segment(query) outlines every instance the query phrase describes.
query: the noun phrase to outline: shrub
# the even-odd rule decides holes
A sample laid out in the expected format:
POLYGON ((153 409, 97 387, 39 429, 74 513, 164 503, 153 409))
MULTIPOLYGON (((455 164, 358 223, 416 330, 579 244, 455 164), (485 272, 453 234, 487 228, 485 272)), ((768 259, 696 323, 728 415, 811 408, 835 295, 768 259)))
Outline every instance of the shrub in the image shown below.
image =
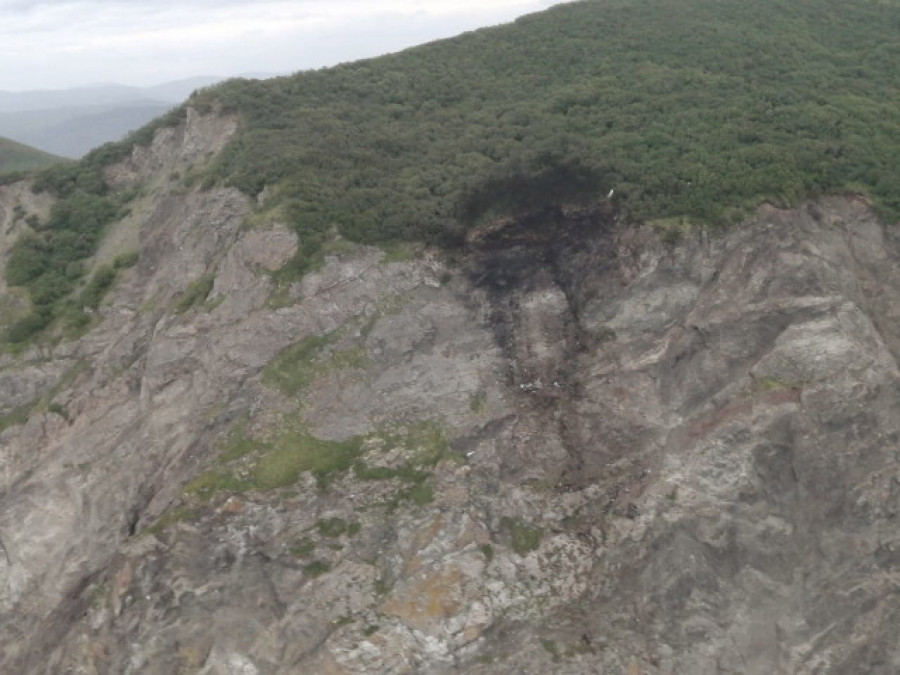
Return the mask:
POLYGON ((178 301, 175 307, 175 311, 180 314, 199 304, 205 302, 214 285, 214 275, 208 274, 188 284, 178 301))
POLYGON ((80 293, 78 299, 78 304, 83 307, 95 308, 99 306, 103 298, 112 286, 117 276, 117 272, 115 267, 107 266, 101 266, 95 272, 87 286, 80 293))
POLYGON ((520 555, 524 555, 539 548, 543 533, 542 528, 533 525, 519 518, 504 517, 501 521, 501 525, 507 532, 510 538, 510 544, 513 550, 520 555))
POLYGON ((303 571, 306 575, 314 578, 322 575, 330 570, 330 565, 326 562, 317 560, 309 563, 303 566, 303 571))
POLYGON ((322 536, 334 538, 338 537, 346 533, 348 528, 348 523, 343 519, 336 516, 331 518, 323 519, 317 521, 316 526, 317 530, 322 536))

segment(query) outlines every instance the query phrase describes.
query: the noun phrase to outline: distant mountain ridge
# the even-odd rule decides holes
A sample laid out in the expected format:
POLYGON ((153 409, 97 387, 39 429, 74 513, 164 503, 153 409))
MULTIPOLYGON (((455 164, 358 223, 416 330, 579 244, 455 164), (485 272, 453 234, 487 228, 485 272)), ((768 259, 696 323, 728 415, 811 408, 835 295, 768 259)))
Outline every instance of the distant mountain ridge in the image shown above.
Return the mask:
POLYGON ((172 103, 146 99, 112 105, 80 106, 22 112, 0 113, 0 134, 51 153, 74 159, 79 158, 91 149, 107 142, 117 140, 173 107, 172 103))
POLYGON ((137 87, 118 84, 99 84, 61 90, 0 91, 0 135, 53 154, 78 159, 91 149, 107 142, 119 140, 129 132, 142 126, 184 100, 198 89, 218 83, 227 78, 218 76, 198 76, 147 87, 137 87))
POLYGON ((227 78, 215 76, 199 76, 148 87, 137 87, 113 83, 92 85, 56 90, 0 91, 0 113, 20 112, 88 106, 115 105, 141 100, 153 100, 161 102, 178 103, 189 96, 194 90, 220 82, 227 78))

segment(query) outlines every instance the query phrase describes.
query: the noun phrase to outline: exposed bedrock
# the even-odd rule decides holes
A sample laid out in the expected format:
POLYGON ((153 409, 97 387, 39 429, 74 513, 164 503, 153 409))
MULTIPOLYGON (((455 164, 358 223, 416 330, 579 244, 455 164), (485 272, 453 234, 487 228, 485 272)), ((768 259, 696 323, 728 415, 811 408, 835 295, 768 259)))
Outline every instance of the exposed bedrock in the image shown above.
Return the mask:
POLYGON ((104 320, 80 340, 0 358, 0 498, 0 671, 14 673, 189 673, 218 674, 357 673, 896 673, 900 666, 895 627, 900 619, 900 391, 896 360, 900 345, 900 252, 894 229, 882 225, 861 199, 834 196, 788 212, 763 206, 755 218, 725 234, 662 242, 652 229, 622 222, 607 206, 537 213, 477 232, 453 265, 437 252, 391 263, 376 248, 350 247, 289 287, 276 288, 272 275, 302 243, 284 227, 241 228, 251 206, 236 190, 204 192, 166 187, 171 168, 192 160, 208 134, 203 118, 191 116, 188 130, 171 133, 109 173, 116 181, 154 184, 109 237, 140 246, 140 262, 123 275, 100 310, 104 320), (212 290, 196 306, 179 310, 178 301, 200 279, 212 290))

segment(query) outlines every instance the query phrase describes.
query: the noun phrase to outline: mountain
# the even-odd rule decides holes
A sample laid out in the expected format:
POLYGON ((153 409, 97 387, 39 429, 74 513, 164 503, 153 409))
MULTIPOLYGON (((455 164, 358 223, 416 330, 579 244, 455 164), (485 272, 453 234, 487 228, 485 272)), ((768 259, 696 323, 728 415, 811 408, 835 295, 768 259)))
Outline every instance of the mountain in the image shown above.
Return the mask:
POLYGON ((399 673, 822 674, 893 673, 900 669, 897 643, 900 487, 897 479, 900 240, 897 235, 896 136, 895 2, 611 0, 568 4, 511 24, 377 59, 265 82, 233 81, 204 91, 127 138, 0 188, 0 673, 53 673, 399 673))
POLYGON ((210 76, 199 76, 148 87, 138 87, 115 84, 99 84, 59 90, 39 90, 12 92, 0 90, 0 112, 29 112, 39 110, 45 110, 125 104, 138 100, 152 100, 171 103, 180 103, 196 90, 222 81, 225 78, 210 76))
POLYGON ((0 92, 0 134, 39 148, 47 152, 73 158, 81 157, 90 150, 107 142, 120 140, 130 132, 141 127, 183 101, 195 90, 222 81, 223 78, 209 76, 186 79, 143 88, 111 84, 60 90, 13 92, 0 92))
POLYGON ((23 142, 53 153, 70 158, 81 157, 90 150, 107 142, 118 140, 169 110, 172 104, 148 100, 135 100, 112 107, 102 106, 91 106, 62 108, 15 113, 0 113, 0 128, 5 133, 23 142))
POLYGON ((25 171, 45 167, 63 161, 63 159, 5 138, 0 138, 0 173, 16 171, 25 171))
POLYGON ((592 2, 566 5, 495 30, 483 31, 381 59, 262 82, 234 81, 200 94, 195 103, 240 113, 247 123, 209 174, 252 195, 268 187, 272 209, 289 200, 293 219, 310 229, 326 230, 335 223, 356 240, 455 237, 457 228, 540 201, 565 185, 570 200, 614 190, 617 202, 642 220, 676 219, 724 226, 750 214, 761 201, 787 206, 826 191, 866 191, 888 218, 900 217, 895 177, 900 171, 897 93, 900 83, 891 50, 896 8, 890 3, 864 2, 849 8, 834 0, 812 7, 806 3, 674 2, 682 16, 676 20, 661 4, 616 0, 599 8, 592 2))

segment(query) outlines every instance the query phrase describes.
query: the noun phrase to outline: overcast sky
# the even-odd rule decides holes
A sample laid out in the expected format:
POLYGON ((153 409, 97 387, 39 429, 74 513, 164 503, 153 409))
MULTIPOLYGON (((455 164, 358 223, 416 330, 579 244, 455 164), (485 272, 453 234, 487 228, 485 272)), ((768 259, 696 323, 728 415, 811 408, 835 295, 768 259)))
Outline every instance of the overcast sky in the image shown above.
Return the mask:
POLYGON ((549 7, 560 0, 0 0, 0 91, 65 88, 107 82, 146 86, 199 75, 227 76, 244 73, 287 73, 381 54, 476 28, 509 21, 520 15, 549 7))

